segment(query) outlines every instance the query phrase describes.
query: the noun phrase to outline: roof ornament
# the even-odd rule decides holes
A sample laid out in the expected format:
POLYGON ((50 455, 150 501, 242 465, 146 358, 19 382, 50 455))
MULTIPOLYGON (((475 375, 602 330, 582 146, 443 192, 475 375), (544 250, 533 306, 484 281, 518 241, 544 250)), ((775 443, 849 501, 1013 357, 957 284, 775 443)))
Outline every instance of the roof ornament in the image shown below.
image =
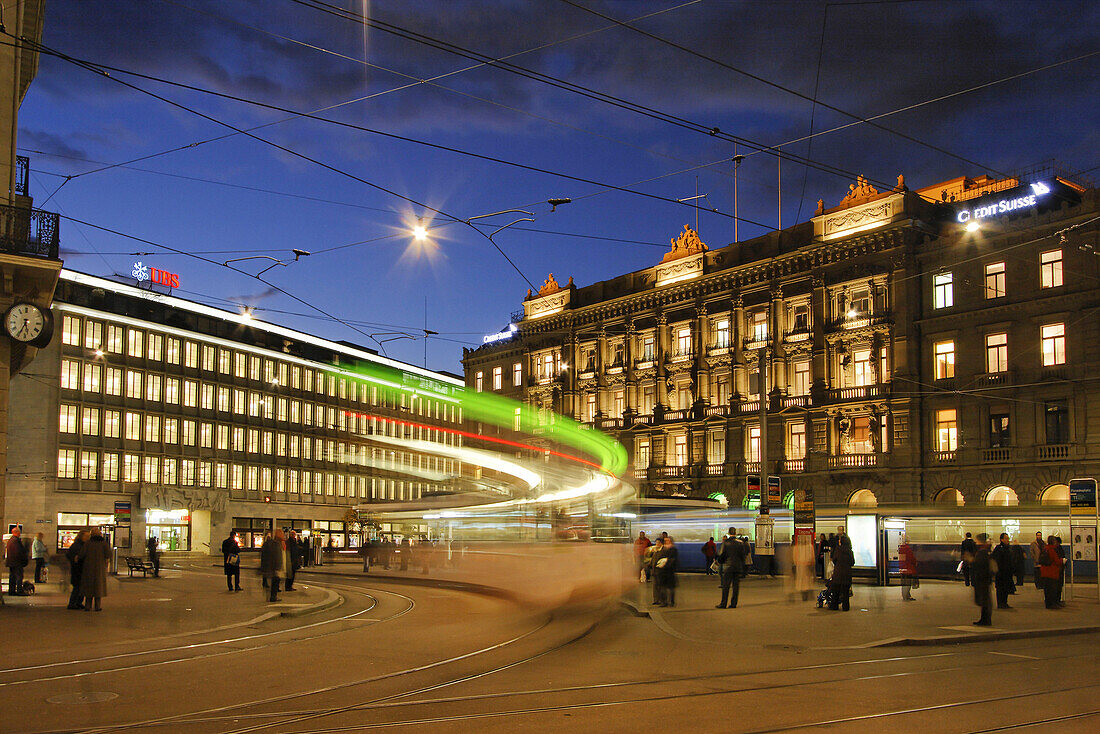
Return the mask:
POLYGON ((863 175, 858 175, 856 183, 849 186, 849 192, 840 202, 841 205, 857 203, 857 201, 875 196, 879 194, 878 190, 871 186, 863 175))
POLYGON ((696 231, 689 226, 685 224, 679 236, 669 240, 672 248, 662 259, 662 263, 694 255, 708 250, 707 245, 701 241, 696 231))

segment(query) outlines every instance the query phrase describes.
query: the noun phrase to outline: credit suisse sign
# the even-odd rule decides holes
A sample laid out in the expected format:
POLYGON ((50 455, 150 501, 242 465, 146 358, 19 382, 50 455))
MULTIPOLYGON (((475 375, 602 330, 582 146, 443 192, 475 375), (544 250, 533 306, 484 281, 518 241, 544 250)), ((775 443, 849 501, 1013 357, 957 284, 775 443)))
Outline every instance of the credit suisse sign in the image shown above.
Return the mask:
POLYGON ((1033 208, 1043 203, 1043 199, 1051 190, 1047 183, 1037 182, 974 200, 969 208, 959 210, 956 215, 956 220, 961 223, 1033 208))

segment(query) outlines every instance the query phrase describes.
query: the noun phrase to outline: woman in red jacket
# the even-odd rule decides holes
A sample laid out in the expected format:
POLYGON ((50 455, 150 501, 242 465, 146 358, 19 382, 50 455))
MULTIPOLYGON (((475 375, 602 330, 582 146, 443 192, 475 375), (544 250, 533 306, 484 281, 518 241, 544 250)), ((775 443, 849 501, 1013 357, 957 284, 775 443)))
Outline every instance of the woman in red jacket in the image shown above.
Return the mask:
POLYGON ((1062 568, 1065 561, 1060 554, 1056 544, 1055 535, 1048 538, 1047 544, 1040 559, 1040 575, 1043 581, 1045 597, 1045 606, 1049 609, 1059 608, 1062 590, 1062 568))

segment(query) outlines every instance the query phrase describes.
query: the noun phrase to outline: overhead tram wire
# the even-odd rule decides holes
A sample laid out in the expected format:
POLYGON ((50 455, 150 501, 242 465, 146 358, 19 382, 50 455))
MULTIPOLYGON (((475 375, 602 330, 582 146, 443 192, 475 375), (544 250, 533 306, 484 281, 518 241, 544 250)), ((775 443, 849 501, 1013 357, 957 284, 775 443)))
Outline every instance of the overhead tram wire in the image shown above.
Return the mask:
POLYGON ((907 134, 872 121, 857 114, 815 99, 810 96, 702 53, 696 50, 644 30, 626 21, 622 21, 581 4, 573 0, 558 0, 561 2, 607 21, 612 22, 650 39, 665 44, 683 52, 749 78, 758 82, 808 101, 882 131, 968 164, 1003 176, 1007 174, 907 134))
MULTIPOLYGON (((444 41, 317 0, 288 0, 303 6, 446 52, 485 63, 496 68, 566 91, 698 133, 741 145, 801 165, 849 180, 855 179, 858 174, 834 165, 808 159, 780 148, 722 131, 717 127, 702 124, 603 92, 507 62, 498 61, 487 55, 444 41)), ((894 185, 878 179, 866 178, 869 182, 885 186, 894 185)))

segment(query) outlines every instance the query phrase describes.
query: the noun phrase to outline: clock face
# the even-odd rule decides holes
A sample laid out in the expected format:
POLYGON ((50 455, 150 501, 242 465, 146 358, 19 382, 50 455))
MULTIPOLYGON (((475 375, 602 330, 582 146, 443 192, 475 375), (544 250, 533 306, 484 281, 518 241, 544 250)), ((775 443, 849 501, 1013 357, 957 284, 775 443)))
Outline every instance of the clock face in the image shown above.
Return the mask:
POLYGON ((30 342, 41 336, 46 326, 46 320, 42 310, 33 304, 25 303, 20 303, 13 306, 7 313, 4 324, 6 330, 12 338, 21 342, 30 342))

